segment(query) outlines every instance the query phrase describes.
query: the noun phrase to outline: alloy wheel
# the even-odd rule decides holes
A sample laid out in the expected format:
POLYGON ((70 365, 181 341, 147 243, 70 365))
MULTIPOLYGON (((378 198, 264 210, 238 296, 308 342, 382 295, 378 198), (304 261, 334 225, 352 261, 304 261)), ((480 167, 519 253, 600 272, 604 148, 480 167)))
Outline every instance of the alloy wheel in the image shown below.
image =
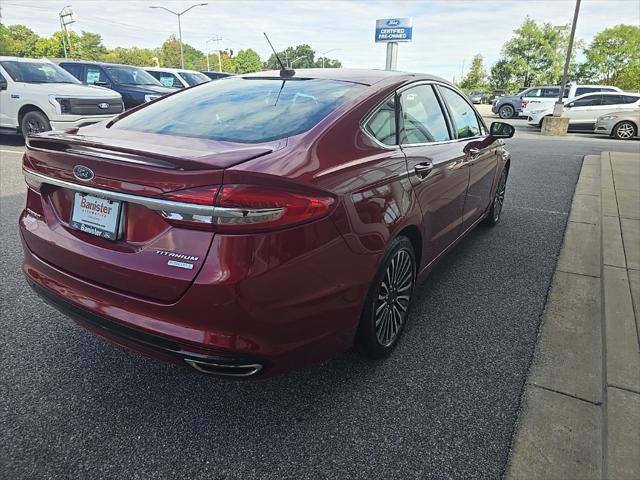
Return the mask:
POLYGON ((406 249, 400 249, 394 255, 388 265, 383 278, 375 305, 375 324, 376 336, 379 344, 385 347, 390 346, 396 339, 406 318, 415 277, 413 258, 406 249))
POLYGON ((635 133, 634 130, 635 130, 633 125, 627 122, 619 124, 616 130, 616 134, 617 138, 622 139, 629 139, 633 137, 635 133))
POLYGON ((513 117, 514 112, 514 108, 508 105, 504 105, 506 106, 501 107, 499 111, 499 116, 504 119, 513 117))
POLYGON ((506 171, 503 171, 494 197, 493 214, 493 220, 495 224, 499 220, 504 201, 506 189, 506 182, 507 178, 506 171))

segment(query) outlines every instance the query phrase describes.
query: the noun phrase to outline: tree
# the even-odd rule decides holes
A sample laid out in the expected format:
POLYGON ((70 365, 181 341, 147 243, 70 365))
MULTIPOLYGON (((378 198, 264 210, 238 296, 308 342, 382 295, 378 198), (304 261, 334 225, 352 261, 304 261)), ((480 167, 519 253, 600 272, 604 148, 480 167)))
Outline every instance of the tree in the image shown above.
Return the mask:
POLYGON ((632 85, 626 88, 639 88, 638 67, 640 63, 640 27, 628 25, 618 25, 611 28, 606 29, 596 35, 591 43, 585 50, 586 61, 580 70, 582 80, 616 85, 622 88, 618 83, 621 79, 625 85, 632 85))
MULTIPOLYGON (((159 59, 161 66, 166 67, 181 68, 180 53, 180 41, 172 34, 163 44, 159 51, 159 59)), ((188 69, 203 70, 206 68, 206 57, 204 53, 196 49, 187 43, 183 43, 184 67, 188 69)))
POLYGON ((260 71, 262 68, 262 62, 259 55, 252 49, 248 49, 239 51, 236 57, 235 62, 235 67, 236 73, 241 74, 260 71))
MULTIPOLYGON (((296 68, 310 68, 322 66, 322 59, 315 60, 315 52, 308 44, 304 44, 294 47, 289 47, 283 51, 277 53, 282 61, 287 67, 296 68)), ((272 54, 267 61, 265 65, 268 68, 277 70, 281 68, 274 54, 272 54)), ((325 58, 325 67, 330 67, 341 66, 340 62, 336 60, 325 58)))
POLYGON ((459 85, 461 89, 466 90, 478 89, 484 86, 486 82, 486 72, 483 65, 483 58, 481 54, 476 54, 473 58, 470 68, 466 76, 462 80, 459 85))
POLYGON ((150 49, 143 49, 135 47, 129 48, 117 47, 105 54, 102 61, 110 63, 115 63, 142 66, 151 66, 156 65, 155 58, 157 58, 159 54, 158 52, 150 49))
MULTIPOLYGON (((527 16, 521 26, 514 30, 514 36, 503 47, 500 68, 494 73, 503 81, 508 78, 510 84, 515 83, 522 87, 527 87, 537 84, 558 84, 561 80, 570 30, 567 25, 562 28, 556 28, 550 23, 545 23, 540 25, 527 16)), ((582 44, 581 40, 575 40, 572 58, 582 44)))
POLYGON ((336 59, 331 59, 327 57, 321 57, 316 60, 314 65, 315 67, 326 68, 341 68, 342 66, 341 62, 336 59))
POLYGON ((74 42, 74 46, 75 48, 73 52, 74 56, 79 58, 98 61, 102 60, 107 53, 107 49, 102 43, 102 37, 98 34, 82 31, 81 35, 77 37, 74 42))
POLYGON ((7 40, 3 39, 2 44, 6 44, 7 52, 3 52, 1 54, 24 57, 34 57, 35 47, 38 40, 39 36, 30 29, 23 25, 12 25, 3 30, 3 36, 5 33, 8 37, 7 40))
POLYGON ((491 74, 488 80, 493 89, 503 89, 509 91, 517 89, 519 85, 517 79, 514 75, 508 61, 504 59, 500 59, 491 68, 491 74))

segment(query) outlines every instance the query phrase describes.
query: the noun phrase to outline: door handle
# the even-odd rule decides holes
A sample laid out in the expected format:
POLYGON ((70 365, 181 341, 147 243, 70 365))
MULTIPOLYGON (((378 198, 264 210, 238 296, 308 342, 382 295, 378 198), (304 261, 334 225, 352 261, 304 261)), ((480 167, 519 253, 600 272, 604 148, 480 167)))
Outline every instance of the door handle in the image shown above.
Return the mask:
POLYGON ((431 172, 433 170, 433 166, 432 162, 425 162, 415 165, 414 170, 419 179, 422 180, 428 176, 431 172))
POLYGON ((470 160, 474 160, 477 159, 480 154, 480 149, 478 148, 470 148, 468 151, 469 158, 470 160))

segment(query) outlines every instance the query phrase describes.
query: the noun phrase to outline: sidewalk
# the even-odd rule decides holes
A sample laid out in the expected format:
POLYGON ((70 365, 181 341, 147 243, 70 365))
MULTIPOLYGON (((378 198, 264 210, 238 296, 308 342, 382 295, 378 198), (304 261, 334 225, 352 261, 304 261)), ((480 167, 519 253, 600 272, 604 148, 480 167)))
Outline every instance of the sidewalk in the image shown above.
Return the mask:
POLYGON ((640 479, 640 154, 604 152, 585 157, 573 200, 570 216, 548 299, 534 359, 525 387, 520 414, 505 475, 507 480, 526 479, 627 480, 640 479))

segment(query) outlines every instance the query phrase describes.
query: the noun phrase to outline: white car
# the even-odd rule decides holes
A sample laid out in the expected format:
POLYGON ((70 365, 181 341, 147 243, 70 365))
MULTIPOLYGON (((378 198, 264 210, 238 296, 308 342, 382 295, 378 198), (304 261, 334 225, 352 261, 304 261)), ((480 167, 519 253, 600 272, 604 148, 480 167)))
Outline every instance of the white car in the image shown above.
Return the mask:
POLYGON ((210 81, 210 78, 203 74, 197 71, 171 68, 148 67, 143 68, 164 86, 174 88, 185 88, 210 81))
MULTIPOLYGON (((528 90, 521 100, 522 116, 529 116, 533 110, 538 110, 547 106, 552 108, 558 99, 560 87, 556 86, 545 86, 543 87, 538 87, 528 90)), ((563 98, 570 99, 589 93, 604 92, 623 92, 618 87, 605 85, 580 85, 574 84, 568 86, 565 90, 563 98)))
POLYGON ((84 85, 63 69, 46 59, 34 59, 0 56, 0 128, 11 133, 21 133, 25 136, 49 130, 64 130, 110 119, 124 110, 123 102, 119 93, 101 87, 84 85))
MULTIPOLYGON (((597 119, 602 116, 611 113, 636 109, 640 106, 640 94, 602 92, 600 93, 590 93, 565 101, 562 115, 569 118, 569 129, 575 131, 594 131, 597 119)), ((531 111, 527 119, 528 124, 541 127, 544 117, 553 115, 554 104, 531 111)))

